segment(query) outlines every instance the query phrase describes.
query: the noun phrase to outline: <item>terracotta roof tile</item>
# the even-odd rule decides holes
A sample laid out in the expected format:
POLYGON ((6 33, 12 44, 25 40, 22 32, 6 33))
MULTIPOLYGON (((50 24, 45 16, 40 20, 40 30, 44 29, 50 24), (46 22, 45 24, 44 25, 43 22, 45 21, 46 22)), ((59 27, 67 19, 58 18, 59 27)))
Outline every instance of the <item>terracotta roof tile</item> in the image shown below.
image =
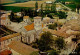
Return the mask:
POLYGON ((30 25, 24 26, 24 28, 28 31, 35 29, 34 28, 34 23, 33 23, 30 25))
POLYGON ((0 51, 0 55, 8 55, 13 53, 9 50, 5 50, 1 52, 0 51))
POLYGON ((60 36, 65 38, 70 36, 68 35, 70 34, 68 34, 64 32, 53 30, 49 29, 45 29, 42 31, 48 31, 57 36, 60 36))
POLYGON ((5 37, 0 38, 0 42, 1 42, 8 39, 21 35, 19 33, 15 33, 7 36, 3 36, 5 37))
POLYGON ((34 19, 41 19, 41 17, 37 16, 38 17, 34 17, 34 19))
POLYGON ((1 17, 1 20, 6 20, 6 17, 1 17))
POLYGON ((29 18, 29 16, 25 16, 22 18, 27 19, 29 18))

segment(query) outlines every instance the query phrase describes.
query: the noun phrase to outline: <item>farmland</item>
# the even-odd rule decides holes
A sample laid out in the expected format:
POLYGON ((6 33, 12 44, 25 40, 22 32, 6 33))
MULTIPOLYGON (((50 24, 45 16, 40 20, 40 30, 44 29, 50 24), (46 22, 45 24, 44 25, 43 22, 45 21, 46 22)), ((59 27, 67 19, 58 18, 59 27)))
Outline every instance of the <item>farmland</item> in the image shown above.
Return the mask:
POLYGON ((5 0, 0 0, 0 4, 9 3, 13 3, 15 1, 11 0, 7 0, 9 1, 5 0))
MULTIPOLYGON (((4 6, 13 6, 24 7, 35 7, 35 5, 36 1, 28 1, 29 2, 19 3, 18 3, 6 5, 4 6)), ((38 2, 38 6, 40 9, 41 4, 47 1, 48 0, 45 0, 41 1, 37 1, 38 2)), ((51 0, 53 1, 55 0, 51 0)))
MULTIPOLYGON (((4 6, 13 6, 24 7, 35 7, 35 5, 36 1, 28 1, 30 2, 18 3, 6 5, 4 6)), ((38 1, 38 2, 39 8, 41 4, 45 2, 42 1, 38 1)))
MULTIPOLYGON (((4 6, 0 9, 9 11, 8 10, 12 10, 13 12, 20 12, 21 11, 21 9, 25 8, 26 9, 30 8, 30 7, 4 6)), ((31 7, 32 8, 32 7, 31 7)))

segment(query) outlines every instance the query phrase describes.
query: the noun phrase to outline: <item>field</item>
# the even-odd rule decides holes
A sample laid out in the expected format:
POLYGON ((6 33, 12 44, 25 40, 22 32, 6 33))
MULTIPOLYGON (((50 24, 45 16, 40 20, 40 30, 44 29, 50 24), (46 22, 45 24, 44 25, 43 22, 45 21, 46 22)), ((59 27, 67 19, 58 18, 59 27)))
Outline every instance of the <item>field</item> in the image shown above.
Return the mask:
MULTIPOLYGON (((10 6, 4 6, 0 9, 4 10, 9 11, 7 10, 12 10, 14 12, 20 12, 22 8, 28 9, 28 7, 22 7, 10 6)), ((31 6, 31 8, 32 8, 32 7, 31 6)))
MULTIPOLYGON (((24 3, 15 3, 15 4, 9 4, 9 5, 5 5, 5 6, 18 6, 18 7, 35 7, 35 3, 36 3, 36 1, 28 1, 28 2, 24 2, 24 3)), ((48 1, 48 0, 43 0, 43 1, 37 1, 38 2, 38 6, 40 8, 41 4, 45 2, 48 1)), ((54 1, 54 0, 51 0, 54 1)), ((50 0, 49 0, 50 1, 50 0)))
MULTIPOLYGON (((30 2, 19 3, 6 5, 4 6, 12 6, 23 7, 35 7, 35 5, 36 1, 28 1, 30 2)), ((38 6, 39 8, 41 4, 45 2, 41 1, 38 1, 38 6)))
POLYGON ((13 3, 15 1, 11 0, 0 0, 0 4, 9 3, 13 3))
POLYGON ((76 8, 76 4, 67 4, 66 6, 72 9, 73 10, 77 9, 76 8))

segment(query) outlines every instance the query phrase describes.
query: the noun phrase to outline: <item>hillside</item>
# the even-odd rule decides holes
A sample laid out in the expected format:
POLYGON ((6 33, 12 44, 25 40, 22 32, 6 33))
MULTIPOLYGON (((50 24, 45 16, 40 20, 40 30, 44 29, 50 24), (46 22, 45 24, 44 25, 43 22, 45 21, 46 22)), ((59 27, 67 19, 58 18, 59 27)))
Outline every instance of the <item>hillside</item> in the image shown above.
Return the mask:
MULTIPOLYGON (((28 1, 28 2, 24 2, 24 3, 15 3, 15 4, 9 4, 4 6, 17 6, 17 7, 35 7, 35 3, 36 3, 36 1, 28 1)), ((38 6, 40 8, 41 4, 44 3, 45 1, 48 1, 48 0, 43 0, 43 1, 37 1, 38 2, 38 6)), ((54 0, 51 0, 54 1, 54 0)), ((50 1, 50 0, 49 0, 50 1)))
POLYGON ((0 0, 0 4, 8 3, 19 2, 23 2, 28 1, 30 0, 0 0))

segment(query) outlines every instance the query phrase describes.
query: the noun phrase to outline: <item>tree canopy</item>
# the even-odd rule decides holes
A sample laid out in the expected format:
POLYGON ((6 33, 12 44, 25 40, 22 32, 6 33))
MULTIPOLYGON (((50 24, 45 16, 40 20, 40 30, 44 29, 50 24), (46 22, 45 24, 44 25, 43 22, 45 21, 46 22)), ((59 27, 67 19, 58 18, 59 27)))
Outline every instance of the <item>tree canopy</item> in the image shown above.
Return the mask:
POLYGON ((56 29, 57 25, 57 23, 53 23, 55 24, 49 24, 48 27, 50 29, 54 29, 52 30, 56 29))
POLYGON ((46 32, 42 33, 41 37, 38 41, 37 39, 35 43, 37 44, 36 47, 37 45, 37 49, 38 47, 40 51, 45 51, 50 50, 52 45, 53 45, 53 37, 51 33, 49 32, 46 32))
POLYGON ((65 42, 63 38, 62 37, 58 37, 55 41, 55 43, 58 48, 59 49, 63 49, 65 46, 65 42))

